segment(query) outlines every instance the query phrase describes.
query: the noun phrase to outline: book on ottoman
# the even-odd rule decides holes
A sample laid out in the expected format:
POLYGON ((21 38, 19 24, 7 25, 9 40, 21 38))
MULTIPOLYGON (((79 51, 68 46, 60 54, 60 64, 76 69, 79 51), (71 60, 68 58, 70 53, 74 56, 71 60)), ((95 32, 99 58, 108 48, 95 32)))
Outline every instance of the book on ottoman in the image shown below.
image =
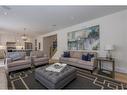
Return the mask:
POLYGON ((47 71, 57 72, 61 72, 66 66, 68 64, 55 63, 51 65, 46 68, 47 71))

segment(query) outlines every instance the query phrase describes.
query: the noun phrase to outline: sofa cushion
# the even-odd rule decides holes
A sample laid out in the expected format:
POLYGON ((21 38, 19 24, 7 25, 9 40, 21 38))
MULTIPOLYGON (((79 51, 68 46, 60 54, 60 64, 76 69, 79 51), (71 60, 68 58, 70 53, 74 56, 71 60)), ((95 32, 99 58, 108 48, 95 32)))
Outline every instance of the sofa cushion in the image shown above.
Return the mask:
POLYGON ((44 57, 44 52, 42 51, 32 51, 30 54, 31 57, 34 57, 32 56, 39 58, 44 57))
POLYGON ((19 61, 14 61, 8 64, 8 67, 13 67, 22 65, 29 64, 32 62, 29 60, 17 60, 19 61))
POLYGON ((77 64, 80 63, 78 64, 82 64, 90 66, 94 66, 94 62, 81 60, 80 61, 79 59, 77 64))
POLYGON ((65 57, 69 58, 70 57, 70 53, 71 52, 68 51, 64 52, 63 57, 65 57))
POLYGON ((69 58, 68 61, 76 63, 80 60, 79 59, 73 58, 69 58))
POLYGON ((81 59, 82 52, 78 51, 70 51, 70 57, 73 58, 81 59))
POLYGON ((30 55, 31 57, 35 56, 36 58, 37 52, 38 51, 31 51, 30 55))
POLYGON ((80 59, 72 58, 61 57, 61 59, 59 60, 65 61, 66 63, 66 61, 70 62, 74 62, 75 63, 76 61, 76 64, 79 60, 80 59))
POLYGON ((65 61, 69 61, 69 58, 63 57, 61 57, 60 60, 65 61))
POLYGON ((34 62, 40 62, 43 61, 41 62, 46 61, 48 60, 48 57, 44 57, 42 58, 36 58, 35 57, 34 62))
POLYGON ((36 57, 39 58, 44 57, 44 55, 43 51, 36 51, 36 57))

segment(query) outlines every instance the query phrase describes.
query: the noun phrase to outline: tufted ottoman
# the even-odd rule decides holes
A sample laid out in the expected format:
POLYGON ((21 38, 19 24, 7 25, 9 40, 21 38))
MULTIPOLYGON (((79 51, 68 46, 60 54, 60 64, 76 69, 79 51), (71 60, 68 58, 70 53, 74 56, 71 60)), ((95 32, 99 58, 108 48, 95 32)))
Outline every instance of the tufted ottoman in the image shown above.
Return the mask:
POLYGON ((62 88, 74 79, 76 78, 76 69, 74 67, 70 66, 67 65, 61 72, 56 72, 48 71, 46 70, 47 66, 44 66, 36 69, 35 72, 35 79, 39 81, 41 83, 46 87, 50 89, 58 88, 62 88))

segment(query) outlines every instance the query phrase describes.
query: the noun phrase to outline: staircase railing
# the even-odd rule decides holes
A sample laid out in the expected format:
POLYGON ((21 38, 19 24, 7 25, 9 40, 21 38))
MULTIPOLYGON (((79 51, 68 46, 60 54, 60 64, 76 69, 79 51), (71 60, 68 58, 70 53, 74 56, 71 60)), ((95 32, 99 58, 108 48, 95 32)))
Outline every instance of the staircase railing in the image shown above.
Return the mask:
POLYGON ((49 53, 50 57, 51 58, 52 58, 56 52, 57 50, 57 40, 56 40, 54 41, 53 41, 50 47, 50 55, 49 53))
POLYGON ((50 46, 50 58, 52 58, 56 52, 57 51, 57 47, 50 46))

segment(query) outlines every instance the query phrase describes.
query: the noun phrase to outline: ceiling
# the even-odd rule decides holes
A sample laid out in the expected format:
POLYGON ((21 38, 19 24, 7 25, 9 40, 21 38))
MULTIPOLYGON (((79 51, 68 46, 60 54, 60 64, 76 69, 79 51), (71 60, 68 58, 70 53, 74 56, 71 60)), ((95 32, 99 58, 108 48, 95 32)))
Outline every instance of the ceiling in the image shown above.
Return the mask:
POLYGON ((26 34, 31 36, 35 36, 47 33, 52 31, 57 30, 77 24, 90 20, 97 18, 114 13, 115 12, 121 11, 127 9, 127 6, 0 6, 0 32, 7 33, 5 32, 12 33, 19 33, 23 34, 26 33, 26 34))

